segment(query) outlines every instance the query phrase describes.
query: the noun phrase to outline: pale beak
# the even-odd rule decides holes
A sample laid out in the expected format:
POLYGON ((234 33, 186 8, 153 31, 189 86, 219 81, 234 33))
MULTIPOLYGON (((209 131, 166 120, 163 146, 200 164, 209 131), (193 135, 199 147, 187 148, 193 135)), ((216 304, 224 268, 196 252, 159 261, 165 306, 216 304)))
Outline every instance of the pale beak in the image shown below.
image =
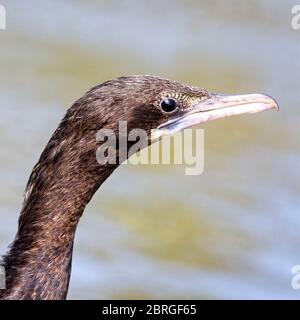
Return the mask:
POLYGON ((269 96, 262 94, 231 95, 230 95, 210 94, 210 97, 204 100, 197 101, 188 112, 184 113, 180 117, 174 118, 162 124, 153 131, 153 138, 156 139, 163 135, 167 135, 172 134, 180 130, 213 120, 219 119, 230 116, 251 113, 255 113, 271 109, 279 110, 279 107, 275 100, 269 96))

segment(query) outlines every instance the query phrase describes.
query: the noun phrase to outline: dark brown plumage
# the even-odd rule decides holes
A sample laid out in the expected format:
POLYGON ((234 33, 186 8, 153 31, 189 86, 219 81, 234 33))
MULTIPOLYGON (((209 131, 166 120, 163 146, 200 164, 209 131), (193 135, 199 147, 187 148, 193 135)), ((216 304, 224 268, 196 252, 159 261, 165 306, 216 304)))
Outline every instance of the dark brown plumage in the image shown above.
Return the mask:
POLYGON ((96 134, 99 129, 106 128, 114 130, 118 137, 118 121, 125 120, 128 124, 128 131, 135 128, 145 129, 149 135, 151 130, 161 126, 165 128, 165 123, 180 120, 200 105, 203 113, 211 111, 216 103, 216 96, 203 89, 183 85, 177 82, 150 76, 130 76, 108 81, 91 89, 70 108, 47 144, 31 174, 26 188, 24 201, 20 216, 17 234, 8 252, 4 258, 4 264, 6 271, 6 290, 0 290, 0 299, 66 299, 71 269, 72 254, 74 238, 77 225, 85 207, 99 187, 116 168, 118 164, 99 165, 95 155, 100 143, 96 141, 96 134), (177 105, 176 111, 170 113, 162 111, 160 102, 167 97, 175 98, 177 105), (207 101, 211 102, 205 105, 207 101))

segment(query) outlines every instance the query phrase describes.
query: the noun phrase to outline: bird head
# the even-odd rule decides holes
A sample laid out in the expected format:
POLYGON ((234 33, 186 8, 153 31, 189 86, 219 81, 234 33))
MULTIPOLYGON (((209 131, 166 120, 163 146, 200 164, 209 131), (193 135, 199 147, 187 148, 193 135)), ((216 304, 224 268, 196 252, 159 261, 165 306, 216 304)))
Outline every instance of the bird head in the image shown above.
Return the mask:
POLYGON ((86 102, 91 102, 87 105, 94 111, 90 112, 97 117, 100 112, 101 118, 110 128, 117 128, 117 121, 127 121, 128 125, 128 130, 138 128, 146 130, 148 134, 152 131, 152 137, 159 138, 164 135, 172 134, 180 130, 213 120, 235 115, 258 112, 270 109, 278 109, 277 103, 269 96, 262 94, 227 95, 212 93, 205 89, 182 84, 178 82, 160 78, 153 76, 133 76, 121 77, 116 79, 107 81, 91 89, 83 98, 86 102))
MULTIPOLYGON (((213 120, 235 115, 258 112, 270 109, 279 109, 274 99, 266 95, 260 94, 228 95, 212 93, 205 89, 192 86, 154 76, 136 75, 138 76, 126 76, 107 81, 90 89, 83 97, 76 101, 68 111, 60 126, 53 137, 53 154, 57 155, 57 150, 63 150, 66 145, 74 145, 73 149, 83 154, 81 158, 84 160, 96 151, 100 145, 104 145, 103 133, 109 131, 115 137, 111 140, 115 141, 114 153, 120 154, 120 145, 121 137, 129 135, 132 130, 141 129, 146 135, 137 137, 143 141, 141 149, 165 135, 171 135, 181 130, 213 120), (126 132, 120 130, 120 122, 126 123, 126 132), (64 138, 64 144, 56 142, 64 138), (97 139, 99 131, 101 138, 97 139)), ((126 150, 133 145, 134 141, 126 140, 126 150)), ((127 154, 122 158, 123 160, 132 154, 127 154)))

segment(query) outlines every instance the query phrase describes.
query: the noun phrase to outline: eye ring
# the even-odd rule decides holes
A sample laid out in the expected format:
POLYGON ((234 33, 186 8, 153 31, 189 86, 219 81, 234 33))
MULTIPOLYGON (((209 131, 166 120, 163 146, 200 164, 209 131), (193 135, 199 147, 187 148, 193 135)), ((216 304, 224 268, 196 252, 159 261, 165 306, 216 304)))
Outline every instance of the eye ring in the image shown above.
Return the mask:
POLYGON ((165 98, 160 102, 160 106, 163 111, 167 113, 171 113, 178 109, 178 105, 176 100, 172 98, 165 98))

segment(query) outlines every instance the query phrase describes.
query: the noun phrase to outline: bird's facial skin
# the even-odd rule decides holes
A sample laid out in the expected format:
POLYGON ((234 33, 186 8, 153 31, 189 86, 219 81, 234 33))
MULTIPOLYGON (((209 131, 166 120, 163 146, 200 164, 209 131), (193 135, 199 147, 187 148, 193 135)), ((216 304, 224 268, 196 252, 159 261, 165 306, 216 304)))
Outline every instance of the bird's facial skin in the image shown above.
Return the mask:
POLYGON ((161 101, 159 105, 163 112, 169 114, 169 119, 158 126, 153 132, 152 137, 156 139, 164 135, 172 134, 181 130, 187 128, 216 119, 220 119, 229 116, 250 113, 255 113, 271 109, 279 109, 278 105, 273 98, 266 95, 260 94, 230 95, 223 95, 206 92, 201 89, 204 94, 199 96, 187 96, 183 94, 167 94, 161 101))

